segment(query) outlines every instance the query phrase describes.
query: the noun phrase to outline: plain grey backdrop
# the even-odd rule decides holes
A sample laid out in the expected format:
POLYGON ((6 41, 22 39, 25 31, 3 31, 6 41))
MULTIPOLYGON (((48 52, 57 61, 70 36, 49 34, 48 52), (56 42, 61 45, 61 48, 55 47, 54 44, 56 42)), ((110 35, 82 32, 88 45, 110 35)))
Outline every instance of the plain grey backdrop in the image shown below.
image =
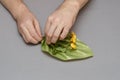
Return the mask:
MULTIPOLYGON (((91 0, 80 12, 78 16, 77 20, 72 30, 76 33, 78 38, 88 44, 92 49, 94 53, 94 57, 85 60, 81 60, 69 62, 62 62, 53 58, 52 58, 41 51, 41 49, 40 44, 36 45, 28 45, 24 43, 17 30, 17 27, 15 22, 11 16, 5 8, 1 5, 0 6, 0 80, 120 80, 120 27, 120 0, 91 0)), ((24 1, 32 12, 35 14, 39 21, 42 29, 43 34, 44 26, 48 16, 64 1, 62 0, 24 0, 24 1)))

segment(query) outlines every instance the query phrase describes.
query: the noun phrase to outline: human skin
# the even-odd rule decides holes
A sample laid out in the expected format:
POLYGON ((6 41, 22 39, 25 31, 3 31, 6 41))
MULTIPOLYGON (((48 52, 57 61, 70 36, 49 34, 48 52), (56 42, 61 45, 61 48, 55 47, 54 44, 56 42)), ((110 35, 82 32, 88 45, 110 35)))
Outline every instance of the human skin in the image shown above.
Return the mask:
POLYGON ((37 19, 36 18, 26 6, 23 2, 22 0, 0 0, 0 1, 4 6, 5 7, 7 8, 12 15, 13 17, 16 21, 18 28, 19 33, 21 34, 26 43, 31 43, 35 44, 39 43, 42 39, 42 36, 40 31, 40 27, 37 19))
MULTIPOLYGON (((76 19, 77 15, 79 11, 88 1, 89 0, 64 0, 64 2, 49 16, 46 22, 45 31, 44 29, 47 44, 56 43, 57 40, 62 40, 66 37, 69 32, 69 31, 73 25, 76 19)), ((21 34, 26 43, 31 43, 35 44, 39 43, 42 39, 42 35, 40 29, 40 27, 38 21, 34 15, 32 13, 26 6, 23 2, 22 0, 0 0, 0 1, 4 6, 5 7, 7 8, 12 15, 15 20, 16 20, 18 28, 19 33, 21 34)))
POLYGON ((61 4, 62 5, 58 7, 57 10, 54 11, 48 18, 48 20, 47 20, 45 29, 46 39, 47 44, 56 43, 57 40, 60 39, 58 40, 63 40, 67 35, 69 32, 69 31, 73 25, 76 19, 77 15, 79 11, 88 1, 89 0, 63 0, 65 1, 61 4))

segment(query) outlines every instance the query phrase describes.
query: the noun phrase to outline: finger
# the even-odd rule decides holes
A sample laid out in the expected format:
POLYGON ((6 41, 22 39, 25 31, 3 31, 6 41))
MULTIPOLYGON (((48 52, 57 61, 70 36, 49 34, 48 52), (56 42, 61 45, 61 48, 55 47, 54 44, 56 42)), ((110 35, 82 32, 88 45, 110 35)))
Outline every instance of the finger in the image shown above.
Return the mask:
POLYGON ((23 33, 22 29, 19 28, 19 32, 20 34, 23 38, 26 43, 28 43, 28 42, 24 34, 23 33))
POLYGON ((29 44, 30 43, 37 44, 39 42, 33 38, 30 34, 28 30, 25 28, 23 29, 23 33, 25 37, 29 44))
POLYGON ((47 43, 50 44, 51 43, 51 39, 55 30, 57 26, 57 24, 55 23, 53 23, 50 28, 47 34, 46 39, 47 43))
POLYGON ((56 42, 58 39, 61 33, 64 26, 63 24, 62 24, 58 26, 54 32, 54 33, 51 40, 52 43, 56 43, 56 42))
POLYGON ((70 29, 70 28, 66 26, 66 28, 65 26, 60 36, 60 40, 63 40, 67 35, 70 29))
POLYGON ((29 32, 29 33, 35 40, 40 41, 42 39, 40 37, 37 33, 33 25, 32 24, 28 26, 30 27, 26 27, 29 32))
POLYGON ((40 31, 41 31, 38 21, 34 20, 34 23, 35 29, 40 38, 42 39, 42 36, 40 31))
POLYGON ((22 36, 25 42, 28 43, 28 42, 24 34, 22 34, 22 36))

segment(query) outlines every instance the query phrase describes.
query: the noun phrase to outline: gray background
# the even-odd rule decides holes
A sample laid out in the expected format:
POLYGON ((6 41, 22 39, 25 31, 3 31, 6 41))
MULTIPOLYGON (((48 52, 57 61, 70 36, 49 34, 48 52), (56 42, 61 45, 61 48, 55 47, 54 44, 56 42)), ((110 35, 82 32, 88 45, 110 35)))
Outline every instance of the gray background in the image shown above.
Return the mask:
MULTIPOLYGON (((91 2, 81 11, 75 24, 73 29, 77 34, 78 38, 80 39, 89 45, 92 49, 94 53, 94 57, 89 59, 76 61, 68 62, 62 62, 52 58, 42 52, 41 51, 40 44, 38 45, 27 45, 24 43, 17 30, 16 22, 12 19, 11 15, 0 4, 0 80, 120 80, 120 41, 120 35, 119 37, 120 31, 120 0, 91 0, 91 2)), ((44 27, 47 17, 64 1, 62 0, 25 0, 25 2, 29 8, 36 16, 41 24, 42 29, 43 31, 44 27)))

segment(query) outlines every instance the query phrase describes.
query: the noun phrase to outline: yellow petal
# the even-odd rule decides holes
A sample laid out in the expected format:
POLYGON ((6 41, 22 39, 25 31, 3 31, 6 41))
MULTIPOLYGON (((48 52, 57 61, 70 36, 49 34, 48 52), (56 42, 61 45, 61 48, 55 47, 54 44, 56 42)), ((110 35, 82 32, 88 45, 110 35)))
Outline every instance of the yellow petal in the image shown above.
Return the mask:
POLYGON ((73 39, 73 38, 71 38, 70 40, 72 43, 73 39))
POLYGON ((72 38, 70 39, 71 43, 76 43, 76 39, 72 38))
POLYGON ((75 43, 76 43, 76 39, 72 39, 72 42, 75 43))
POLYGON ((74 31, 73 33, 72 31, 71 35, 75 35, 74 31))
POLYGON ((76 39, 76 35, 73 35, 73 38, 76 39))
POLYGON ((73 43, 71 43, 71 45, 72 49, 76 49, 76 45, 73 43))
POLYGON ((72 38, 76 39, 76 35, 73 31, 72 34, 71 32, 72 38))

